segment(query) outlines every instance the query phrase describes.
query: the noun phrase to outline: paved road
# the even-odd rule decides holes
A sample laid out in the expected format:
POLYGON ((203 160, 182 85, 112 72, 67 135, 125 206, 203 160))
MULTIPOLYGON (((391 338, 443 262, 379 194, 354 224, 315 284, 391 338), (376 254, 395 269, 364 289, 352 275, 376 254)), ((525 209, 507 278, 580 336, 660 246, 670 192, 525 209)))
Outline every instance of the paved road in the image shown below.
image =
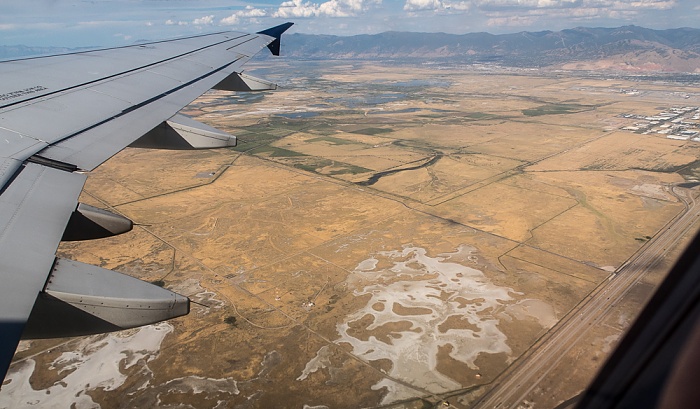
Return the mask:
POLYGON ((692 228, 700 217, 700 207, 687 189, 673 188, 673 193, 686 204, 686 211, 667 224, 663 229, 614 273, 609 278, 607 282, 600 286, 561 321, 522 359, 518 361, 501 376, 500 382, 475 404, 475 408, 496 408, 500 409, 526 407, 521 405, 528 395, 559 361, 586 332, 592 326, 601 320, 614 305, 623 297, 630 287, 652 269, 665 254, 692 228))

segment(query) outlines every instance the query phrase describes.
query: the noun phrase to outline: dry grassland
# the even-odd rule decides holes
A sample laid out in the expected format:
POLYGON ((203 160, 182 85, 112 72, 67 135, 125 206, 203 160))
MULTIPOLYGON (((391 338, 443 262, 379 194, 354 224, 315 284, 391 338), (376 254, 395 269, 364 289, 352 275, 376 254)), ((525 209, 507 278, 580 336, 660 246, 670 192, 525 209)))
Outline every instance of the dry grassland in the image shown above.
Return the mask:
MULTIPOLYGON (((133 232, 118 237, 60 246, 61 255, 121 271, 180 292, 195 300, 191 315, 171 322, 173 329, 156 352, 138 365, 118 367, 129 379, 114 389, 89 387, 83 391, 104 408, 182 403, 198 407, 304 407, 355 408, 402 402, 396 407, 411 408, 446 397, 461 408, 486 391, 491 382, 685 207, 669 188, 685 179, 679 172, 697 161, 700 144, 618 130, 634 121, 617 116, 624 113, 656 114, 661 106, 688 105, 681 86, 628 81, 447 70, 359 63, 314 67, 288 61, 271 78, 289 81, 278 91, 244 102, 219 92, 207 94, 186 109, 190 115, 239 136, 239 147, 222 151, 170 152, 126 149, 91 174, 81 200, 120 212, 138 223, 133 232), (641 89, 640 95, 625 95, 620 89, 641 89)), ((542 404, 552 406, 580 392, 657 283, 644 283, 624 303, 606 331, 593 332, 565 358, 574 371, 545 385, 542 404)), ((52 365, 61 353, 73 350, 77 341, 30 342, 17 358, 30 357, 38 363, 31 380, 34 388, 46 388, 63 377, 52 365)))

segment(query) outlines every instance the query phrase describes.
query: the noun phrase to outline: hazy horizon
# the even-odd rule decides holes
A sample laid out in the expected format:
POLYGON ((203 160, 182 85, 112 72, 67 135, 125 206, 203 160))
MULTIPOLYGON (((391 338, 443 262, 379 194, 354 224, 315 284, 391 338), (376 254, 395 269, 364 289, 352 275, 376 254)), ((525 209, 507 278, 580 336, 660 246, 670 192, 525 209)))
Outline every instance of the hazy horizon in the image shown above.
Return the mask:
POLYGON ((196 2, 176 0, 114 0, 96 1, 72 0, 43 0, 35 2, 16 2, 0 0, 0 44, 8 45, 71 47, 128 45, 140 40, 152 40, 225 30, 256 31, 288 21, 296 23, 289 33, 340 35, 376 34, 389 31, 460 34, 483 32, 502 34, 526 31, 555 31, 578 27, 599 27, 610 28, 632 25, 655 29, 699 28, 700 6, 689 0, 389 0, 333 0, 316 2, 300 0, 265 0, 253 1, 201 0, 196 2))

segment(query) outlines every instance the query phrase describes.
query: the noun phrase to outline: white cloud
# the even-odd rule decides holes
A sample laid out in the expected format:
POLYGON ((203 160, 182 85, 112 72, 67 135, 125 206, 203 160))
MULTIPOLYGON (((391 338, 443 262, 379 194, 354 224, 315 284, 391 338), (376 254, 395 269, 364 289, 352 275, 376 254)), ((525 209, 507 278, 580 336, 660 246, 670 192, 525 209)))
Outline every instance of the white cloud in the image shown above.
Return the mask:
POLYGON ((273 13, 273 17, 289 18, 300 17, 312 17, 318 14, 317 13, 318 5, 310 2, 303 3, 303 0, 292 0, 283 2, 275 13, 273 13))
POLYGON ((469 10, 475 8, 486 14, 488 18, 486 25, 491 26, 508 26, 519 27, 531 25, 538 21, 543 22, 561 18, 577 20, 581 15, 593 18, 620 18, 629 19, 646 10, 668 10, 677 7, 679 0, 405 0, 403 8, 410 16, 419 16, 414 12, 427 11, 433 11, 440 15, 463 14, 469 10), (537 14, 537 18, 533 18, 532 14, 538 10, 548 10, 552 15, 545 15, 537 14))
POLYGON ((220 22, 219 23, 226 26, 232 26, 238 24, 239 19, 237 15, 234 13, 227 17, 222 18, 220 22))
POLYGON ((467 10, 470 10, 474 2, 470 0, 452 1, 446 0, 406 0, 402 10, 410 12, 428 10, 432 10, 446 12, 449 14, 451 12, 457 12, 461 13, 467 10))
POLYGON ((266 15, 267 13, 266 11, 261 9, 257 9, 254 7, 250 6, 246 6, 245 10, 239 12, 241 16, 248 17, 261 17, 266 15))
POLYGON ((465 11, 470 9, 472 5, 472 1, 459 1, 457 2, 446 2, 444 3, 444 7, 449 10, 465 11))
POLYGON ((675 0, 642 0, 640 1, 633 1, 629 3, 629 6, 633 8, 645 8, 661 10, 667 10, 672 8, 678 4, 675 0))
POLYGON ((439 0, 407 0, 403 8, 403 9, 407 11, 428 10, 432 10, 439 9, 443 8, 443 3, 439 0))
POLYGON ((213 24, 214 19, 214 15, 207 15, 209 16, 204 16, 200 18, 197 18, 192 21, 192 24, 197 25, 209 25, 213 24))
POLYGON ((278 9, 272 15, 273 17, 286 18, 304 18, 320 16, 337 17, 350 17, 359 15, 366 11, 372 6, 376 4, 381 4, 381 0, 330 0, 321 4, 309 2, 305 2, 302 0, 290 0, 282 3, 278 9))
POLYGON ((234 14, 231 15, 220 20, 220 24, 225 25, 235 25, 239 23, 239 16, 234 13, 234 14))
POLYGON ((533 27, 552 28, 552 21, 566 22, 571 25, 578 24, 589 25, 601 20, 614 20, 621 21, 625 24, 642 24, 643 15, 660 11, 672 9, 678 5, 678 0, 475 0, 474 4, 486 17, 486 25, 490 27, 518 27, 533 27))
POLYGON ((333 0, 323 3, 319 7, 319 14, 334 17, 344 17, 355 16, 368 9, 370 4, 377 3, 376 1, 368 0, 333 0))
POLYGON ((488 26, 505 27, 526 27, 531 25, 537 21, 537 17, 524 15, 525 16, 519 16, 497 17, 490 18, 486 21, 488 26))
POLYGON ((243 31, 262 28, 279 22, 265 21, 280 19, 301 23, 299 30, 310 33, 347 35, 382 32, 387 30, 461 33, 475 31, 508 32, 512 28, 531 30, 559 29, 580 26, 610 26, 632 24, 655 28, 666 28, 684 26, 693 27, 697 25, 700 8, 698 0, 341 0, 283 0, 259 2, 243 2, 231 9, 222 9, 222 0, 198 0, 198 7, 190 7, 179 1, 133 1, 134 7, 125 8, 115 6, 115 1, 84 1, 78 13, 73 7, 58 7, 59 4, 73 4, 75 0, 56 0, 20 1, 0 0, 0 15, 13 17, 0 22, 0 42, 5 42, 78 46, 116 44, 115 33, 128 33, 135 38, 151 38, 192 33, 201 30, 208 30, 216 26, 237 26, 243 31), (162 34, 156 28, 160 25, 163 29, 162 34))
POLYGON ((607 8, 616 10, 625 9, 655 9, 664 10, 672 8, 678 4, 678 0, 474 0, 473 3, 478 7, 482 9, 504 9, 520 8, 518 9, 547 8, 561 9, 564 8, 607 8))
POLYGON ((485 8, 511 8, 515 7, 522 8, 556 8, 569 7, 586 1, 584 0, 476 0, 475 4, 480 7, 485 8))
POLYGON ((169 19, 164 23, 167 25, 173 25, 184 26, 188 25, 188 22, 184 21, 176 21, 169 19))
POLYGON ((250 6, 246 6, 245 10, 239 10, 235 12, 229 16, 224 18, 220 20, 220 24, 225 25, 234 25, 239 23, 242 18, 248 18, 253 19, 257 17, 263 17, 267 15, 266 11, 262 9, 258 9, 254 7, 250 6))

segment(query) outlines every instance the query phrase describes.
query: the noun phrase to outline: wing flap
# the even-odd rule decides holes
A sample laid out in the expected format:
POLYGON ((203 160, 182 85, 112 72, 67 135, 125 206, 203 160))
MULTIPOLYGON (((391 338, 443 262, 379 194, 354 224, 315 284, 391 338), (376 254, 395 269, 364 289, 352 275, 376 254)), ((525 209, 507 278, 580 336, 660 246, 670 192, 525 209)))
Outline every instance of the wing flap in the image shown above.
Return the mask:
POLYGON ((8 368, 26 321, 30 314, 37 296, 44 286, 48 272, 53 264, 60 238, 72 212, 77 204, 77 200, 87 175, 66 172, 30 163, 25 165, 0 197, 0 280, 4 289, 0 302, 0 373, 4 373, 8 368))
POLYGON ((228 134, 217 129, 189 118, 183 115, 178 114, 160 124, 147 133, 130 145, 131 147, 157 149, 185 150, 198 149, 210 149, 236 146, 236 137, 228 134))
POLYGON ((242 73, 233 72, 233 73, 215 85, 213 89, 228 91, 238 91, 247 92, 258 91, 273 90, 277 89, 277 84, 271 82, 263 79, 258 78, 242 73))
POLYGON ((116 214, 104 209, 97 208, 83 203, 79 203, 76 209, 72 214, 64 232, 62 237, 62 241, 70 241, 89 240, 114 236, 133 230, 133 222, 129 219, 121 215, 116 214))
MULTIPOLYGON (((79 169, 91 170, 164 121, 168 120, 189 103, 234 72, 241 72, 241 66, 261 49, 276 41, 270 50, 279 49, 279 36, 290 24, 256 34, 226 32, 117 48, 0 62, 0 229, 0 281, 5 290, 0 298, 0 373, 6 373, 18 342, 35 306, 52 308, 61 305, 84 329, 93 326, 102 330, 126 328, 185 314, 188 309, 188 300, 162 289, 155 290, 146 284, 97 267, 65 260, 54 263, 56 250, 76 204, 87 175, 74 172, 79 169), (112 294, 120 286, 128 290, 112 294)), ((206 133, 200 125, 194 127, 180 124, 191 133, 206 133)), ((214 139, 225 140, 219 132, 208 131, 214 139)), ((41 325, 47 322, 45 317, 36 321, 41 325)))
POLYGON ((189 298, 124 274, 71 260, 58 258, 55 262, 44 291, 35 304, 23 335, 27 339, 79 336, 126 329, 149 324, 185 315, 189 312, 189 298))

